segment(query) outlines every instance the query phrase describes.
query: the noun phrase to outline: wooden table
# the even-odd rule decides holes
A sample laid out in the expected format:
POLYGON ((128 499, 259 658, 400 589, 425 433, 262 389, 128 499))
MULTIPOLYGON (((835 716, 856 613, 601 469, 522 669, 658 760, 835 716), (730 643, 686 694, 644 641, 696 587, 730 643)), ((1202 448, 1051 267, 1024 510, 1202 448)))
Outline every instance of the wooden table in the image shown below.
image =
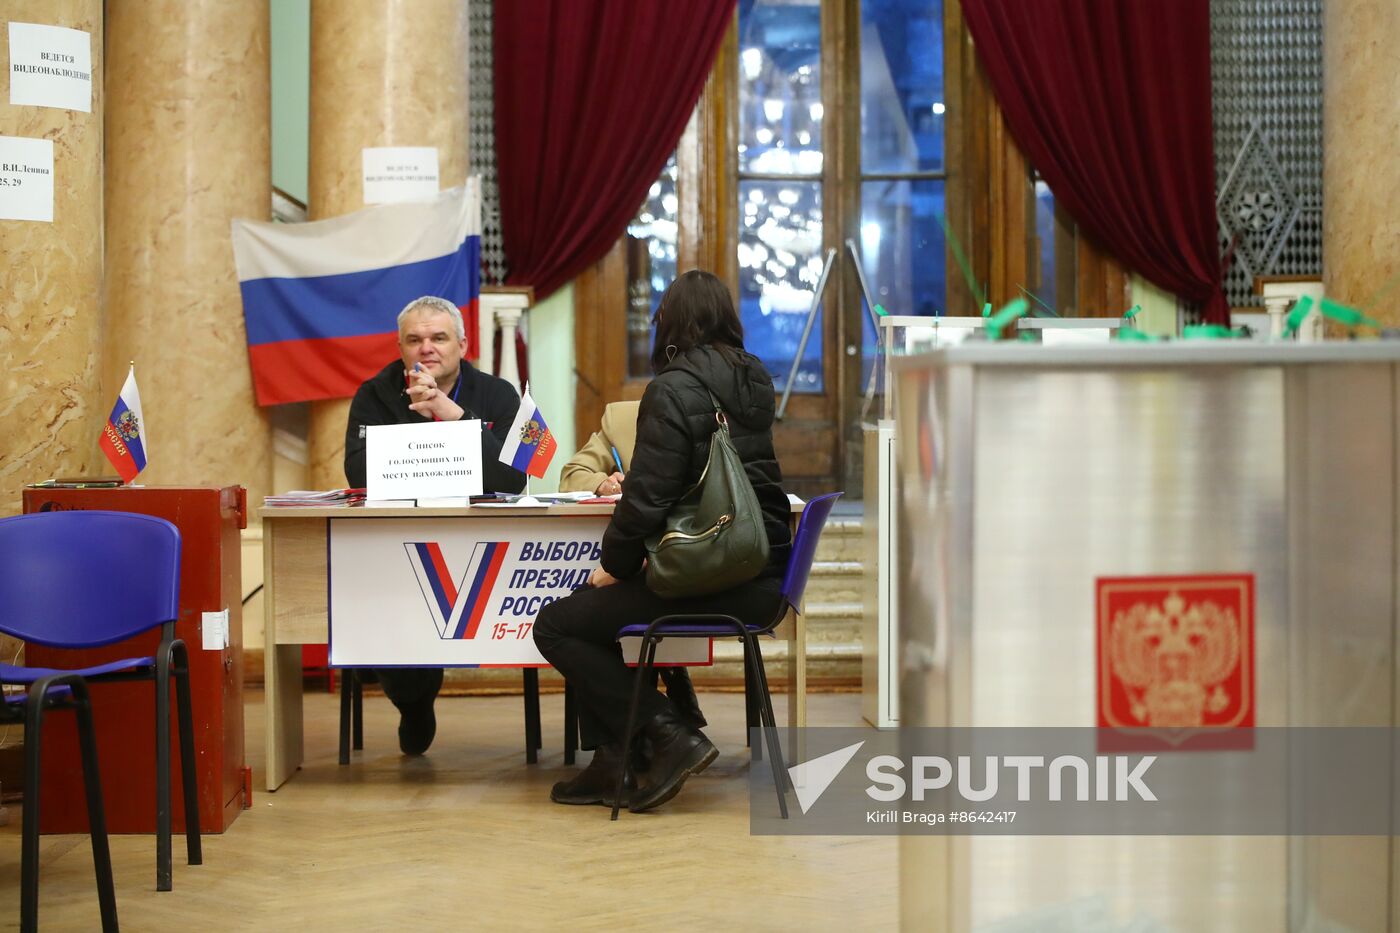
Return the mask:
MULTIPOLYGON (((554 523, 611 514, 612 505, 572 505, 532 508, 369 508, 346 506, 314 507, 263 507, 257 512, 263 523, 265 643, 266 789, 275 792, 300 766, 303 759, 302 644, 324 644, 328 641, 329 573, 329 533, 331 520, 409 519, 424 522, 426 532, 441 524, 513 517, 537 523, 554 523)), ((798 727, 806 725, 805 627, 800 615, 790 614, 774 634, 788 642, 789 725, 798 727)), ((793 505, 794 523, 803 506, 793 505)))

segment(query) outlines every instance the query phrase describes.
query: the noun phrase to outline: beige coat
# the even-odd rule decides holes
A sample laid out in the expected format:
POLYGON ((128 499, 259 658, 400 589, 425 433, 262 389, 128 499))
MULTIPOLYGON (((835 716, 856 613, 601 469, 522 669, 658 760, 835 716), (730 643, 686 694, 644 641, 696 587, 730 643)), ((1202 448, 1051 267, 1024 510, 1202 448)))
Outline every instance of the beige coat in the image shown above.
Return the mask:
POLYGON ((629 467, 636 442, 636 429, 639 401, 627 401, 608 404, 603 413, 600 430, 594 433, 587 442, 561 470, 559 492, 594 492, 602 482, 617 469, 610 449, 615 446, 622 461, 624 474, 629 467))

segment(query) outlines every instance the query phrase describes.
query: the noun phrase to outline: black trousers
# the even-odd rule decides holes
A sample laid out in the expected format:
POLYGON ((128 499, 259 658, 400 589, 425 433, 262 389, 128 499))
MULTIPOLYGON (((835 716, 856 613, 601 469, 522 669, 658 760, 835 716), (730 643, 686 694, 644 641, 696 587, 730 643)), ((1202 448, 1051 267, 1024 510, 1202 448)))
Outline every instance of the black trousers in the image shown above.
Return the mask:
MULTIPOLYGON (((385 694, 400 710, 421 705, 437 697, 444 679, 444 670, 440 668, 401 667, 397 668, 373 668, 374 676, 381 686, 385 694)), ((658 672, 667 685, 669 692, 675 684, 688 683, 688 673, 684 667, 659 668, 658 672)))
MULTIPOLYGON (((781 597, 781 582, 777 577, 759 579, 720 593, 685 599, 664 599, 651 592, 640 575, 603 588, 585 587, 540 609, 533 631, 536 645, 550 664, 564 676, 578 696, 581 746, 586 750, 623 739, 633 689, 634 671, 625 664, 615 636, 626 625, 647 624, 664 614, 715 612, 732 615, 747 625, 765 625, 775 617, 781 597)), ((637 723, 645 723, 667 708, 667 699, 650 684, 642 686, 637 723)))
POLYGON ((443 682, 445 671, 441 668, 427 668, 398 667, 394 668, 375 668, 374 672, 385 694, 401 711, 408 707, 426 703, 436 698, 443 682))

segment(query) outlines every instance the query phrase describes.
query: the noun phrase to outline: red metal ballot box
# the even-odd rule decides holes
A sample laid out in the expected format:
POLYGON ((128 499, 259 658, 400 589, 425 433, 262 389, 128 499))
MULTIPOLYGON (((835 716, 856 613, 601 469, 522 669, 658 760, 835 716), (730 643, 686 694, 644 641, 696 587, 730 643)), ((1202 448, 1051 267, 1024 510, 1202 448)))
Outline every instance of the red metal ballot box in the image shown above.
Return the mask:
MULTIPOLYGON (((245 805, 244 721, 242 699, 241 558, 239 530, 246 527, 246 491, 240 487, 65 488, 32 486, 23 491, 24 513, 64 510, 102 510, 134 512, 166 519, 178 527, 182 539, 180 605, 176 634, 189 646, 196 764, 202 832, 224 832, 245 805), (227 645, 218 619, 204 617, 227 611, 227 645), (206 648, 205 625, 215 634, 206 648)), ((151 683, 114 683, 93 686, 93 708, 108 829, 117 833, 153 833, 156 827, 155 782, 154 693, 151 683)), ((72 715, 47 716, 42 752, 43 805, 40 825, 42 833, 86 833, 88 829, 81 767, 72 715)), ((125 641, 98 649, 72 651, 27 644, 24 658, 29 666, 81 668, 123 658, 153 655, 159 640, 159 628, 125 641)), ((173 680, 171 685, 172 803, 174 832, 184 832, 184 810, 179 780, 179 741, 173 680)))

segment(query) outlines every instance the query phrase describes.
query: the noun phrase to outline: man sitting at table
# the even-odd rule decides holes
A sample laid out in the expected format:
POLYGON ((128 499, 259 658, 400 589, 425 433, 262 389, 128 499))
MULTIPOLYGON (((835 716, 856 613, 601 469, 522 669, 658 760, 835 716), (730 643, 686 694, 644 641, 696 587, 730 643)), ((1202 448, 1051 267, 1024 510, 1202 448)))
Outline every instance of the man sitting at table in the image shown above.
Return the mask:
MULTIPOLYGON (((425 296, 412 301, 398 314, 398 341, 401 356, 360 386, 351 404, 346 434, 344 469, 351 488, 366 486, 366 426, 480 419, 484 491, 518 493, 525 488, 525 475, 498 460, 519 405, 519 394, 507 381, 478 371, 464 360, 464 326, 460 310, 444 298, 425 296)), ((387 668, 374 671, 386 695, 400 711, 399 742, 404 754, 421 755, 429 748, 435 734, 434 702, 443 682, 442 668, 387 668)))

